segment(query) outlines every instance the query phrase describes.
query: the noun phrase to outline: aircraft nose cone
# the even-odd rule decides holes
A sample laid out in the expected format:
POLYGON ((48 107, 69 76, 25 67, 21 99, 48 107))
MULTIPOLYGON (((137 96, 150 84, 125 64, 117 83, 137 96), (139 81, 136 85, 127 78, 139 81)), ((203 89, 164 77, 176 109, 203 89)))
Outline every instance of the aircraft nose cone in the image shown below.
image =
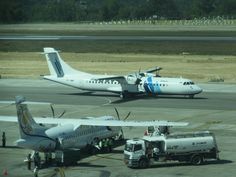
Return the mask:
POLYGON ((200 93, 204 90, 203 89, 197 86, 196 91, 198 92, 196 93, 200 93))

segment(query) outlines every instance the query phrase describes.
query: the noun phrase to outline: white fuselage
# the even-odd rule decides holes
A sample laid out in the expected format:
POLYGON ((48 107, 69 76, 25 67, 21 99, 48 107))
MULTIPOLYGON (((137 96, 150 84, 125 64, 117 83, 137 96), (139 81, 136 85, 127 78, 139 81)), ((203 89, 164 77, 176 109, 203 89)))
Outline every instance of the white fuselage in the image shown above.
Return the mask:
POLYGON ((45 152, 53 152, 57 149, 65 150, 66 149, 80 149, 85 147, 88 145, 95 145, 96 141, 101 140, 107 138, 111 138, 116 136, 119 135, 120 127, 115 127, 109 128, 105 126, 82 126, 74 130, 74 126, 69 124, 67 125, 59 126, 51 128, 45 131, 45 135, 43 136, 28 136, 28 137, 24 139, 20 139, 16 141, 16 145, 23 148, 32 149, 36 151, 45 152))
MULTIPOLYGON (((176 78, 156 77, 150 76, 141 78, 141 82, 137 85, 133 84, 125 84, 121 85, 117 80, 96 80, 96 78, 102 77, 99 75, 94 75, 83 77, 75 75, 65 75, 64 77, 44 76, 45 79, 60 83, 66 85, 81 89, 81 90, 96 91, 101 91, 119 93, 123 91, 127 91, 128 93, 132 93, 136 94, 143 93, 154 95, 194 95, 202 92, 202 89, 196 85, 190 80, 182 78, 176 78)), ((104 78, 106 76, 108 75, 103 75, 104 78)))
POLYGON ((85 147, 86 145, 95 143, 95 139, 99 139, 100 140, 106 138, 110 138, 115 136, 118 135, 118 130, 121 130, 113 127, 112 130, 109 130, 105 127, 100 127, 92 126, 90 127, 82 127, 77 131, 73 133, 69 134, 64 137, 63 136, 63 140, 62 144, 64 146, 61 148, 65 149, 70 147, 81 148, 85 147))
POLYGON ((180 78, 171 78, 157 77, 150 72, 157 71, 152 69, 144 72, 135 73, 123 76, 101 75, 92 74, 76 70, 71 67, 66 63, 62 60, 59 54, 55 49, 51 48, 44 48, 44 51, 50 72, 50 76, 44 76, 45 79, 84 90, 93 91, 102 91, 118 93, 123 97, 129 94, 141 94, 143 93, 155 95, 163 94, 186 95, 192 96, 201 92, 202 90, 191 81, 186 79, 180 78), (185 85, 184 83, 189 83, 185 85))

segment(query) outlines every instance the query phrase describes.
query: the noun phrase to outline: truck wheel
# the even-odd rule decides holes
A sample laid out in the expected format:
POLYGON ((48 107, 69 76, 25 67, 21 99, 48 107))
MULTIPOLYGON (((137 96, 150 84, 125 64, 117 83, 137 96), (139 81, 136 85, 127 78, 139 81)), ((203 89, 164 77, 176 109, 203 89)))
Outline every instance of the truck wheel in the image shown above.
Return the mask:
POLYGON ((194 165, 198 165, 202 164, 203 160, 201 156, 199 155, 193 155, 191 159, 191 163, 194 165))
POLYGON ((148 160, 146 159, 141 159, 139 162, 139 167, 142 168, 147 168, 148 166, 148 160))

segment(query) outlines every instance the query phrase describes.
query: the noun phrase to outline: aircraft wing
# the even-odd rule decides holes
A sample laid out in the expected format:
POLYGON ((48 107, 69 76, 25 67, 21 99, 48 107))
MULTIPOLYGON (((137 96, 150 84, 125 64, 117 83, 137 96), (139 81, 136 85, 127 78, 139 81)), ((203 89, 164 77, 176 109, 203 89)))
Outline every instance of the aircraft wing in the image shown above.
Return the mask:
POLYGON ((139 75, 140 76, 144 77, 146 73, 152 73, 158 71, 162 69, 161 67, 153 67, 155 68, 151 68, 147 70, 140 72, 140 71, 137 73, 133 73, 129 74, 126 76, 111 76, 98 78, 94 78, 94 80, 100 80, 98 81, 108 80, 106 81, 113 80, 111 81, 115 80, 119 82, 121 84, 125 84, 129 83, 127 81, 127 77, 132 76, 132 77, 136 77, 136 79, 139 75))
POLYGON ((80 120, 76 119, 77 123, 78 121, 80 125, 97 126, 108 126, 125 127, 139 127, 156 126, 186 126, 189 124, 187 123, 183 122, 181 123, 182 122, 177 123, 179 122, 160 121, 159 120, 147 121, 132 121, 114 120, 98 120, 94 119, 90 120, 80 120))
MULTIPOLYGON (((175 122, 155 120, 151 121, 127 121, 114 119, 113 117, 109 116, 102 116, 104 117, 92 118, 79 119, 69 118, 34 118, 34 119, 37 123, 48 124, 58 124, 62 125, 69 124, 73 124, 75 128, 75 129, 82 125, 93 126, 106 126, 125 127, 139 127, 158 126, 186 126, 189 124, 185 122, 175 122)), ((0 121, 15 122, 17 122, 17 118, 13 116, 0 116, 0 121)))
POLYGON ((145 71, 147 73, 152 73, 158 71, 162 69, 161 67, 153 67, 155 68, 151 68, 145 71))

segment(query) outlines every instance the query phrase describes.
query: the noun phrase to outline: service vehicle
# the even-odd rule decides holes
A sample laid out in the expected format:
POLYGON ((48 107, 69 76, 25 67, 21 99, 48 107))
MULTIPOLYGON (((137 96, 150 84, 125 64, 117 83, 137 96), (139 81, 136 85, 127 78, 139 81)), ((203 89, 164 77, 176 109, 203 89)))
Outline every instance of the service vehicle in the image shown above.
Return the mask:
POLYGON ((194 165, 198 165, 202 164, 205 160, 212 159, 219 160, 219 152, 214 134, 208 131, 202 132, 187 133, 175 134, 162 134, 150 136, 145 136, 142 138, 137 138, 126 141, 124 152, 124 160, 127 166, 132 168, 136 167, 141 168, 146 168, 155 163, 156 162, 165 162, 171 160, 182 162, 189 162, 194 165))

